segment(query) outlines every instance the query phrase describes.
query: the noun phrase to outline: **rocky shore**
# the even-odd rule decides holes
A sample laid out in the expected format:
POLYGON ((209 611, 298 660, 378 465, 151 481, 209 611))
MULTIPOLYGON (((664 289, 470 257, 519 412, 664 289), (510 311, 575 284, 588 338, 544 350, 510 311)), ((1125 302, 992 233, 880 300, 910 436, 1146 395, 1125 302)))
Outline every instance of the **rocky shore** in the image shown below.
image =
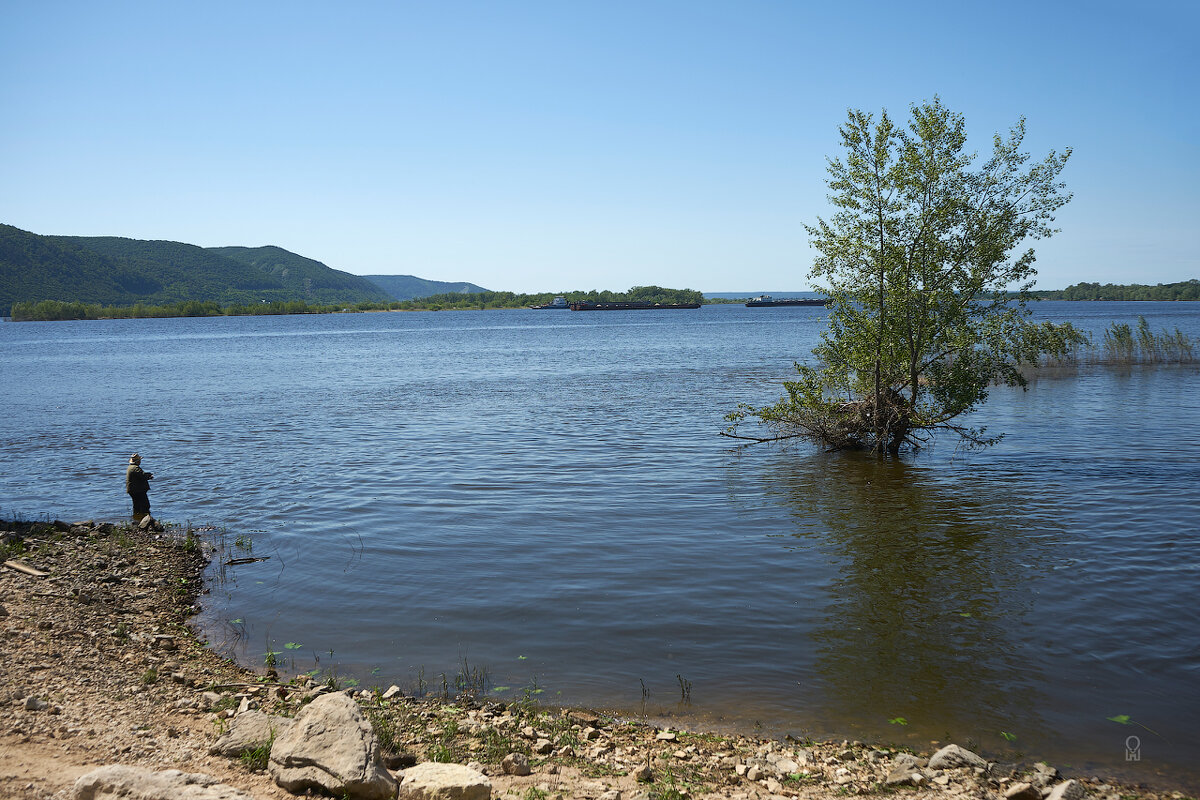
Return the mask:
POLYGON ((361 690, 303 676, 289 680, 245 670, 205 648, 187 626, 200 594, 206 559, 204 542, 190 530, 164 530, 151 520, 137 527, 88 522, 0 522, 0 725, 0 798, 206 798, 240 800, 327 794, 337 797, 424 800, 484 800, 507 797, 523 800, 773 800, 901 793, 916 800, 975 798, 982 800, 1179 800, 1184 796, 1066 777, 1047 764, 995 764, 953 744, 927 755, 855 742, 778 741, 658 728, 586 711, 545 708, 530 697, 506 704, 465 696, 451 702, 405 696, 398 687, 361 690))

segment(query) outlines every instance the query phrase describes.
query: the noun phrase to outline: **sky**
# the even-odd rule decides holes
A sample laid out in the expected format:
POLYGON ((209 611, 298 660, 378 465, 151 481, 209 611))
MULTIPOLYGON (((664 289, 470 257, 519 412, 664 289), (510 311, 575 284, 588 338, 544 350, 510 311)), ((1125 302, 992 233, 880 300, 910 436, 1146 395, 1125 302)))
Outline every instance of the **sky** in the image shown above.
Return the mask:
POLYGON ((813 257, 804 225, 830 213, 825 159, 839 155, 838 128, 851 107, 907 119, 908 107, 936 96, 966 119, 970 148, 983 153, 1023 115, 1027 120, 1026 147, 1035 158, 1073 147, 1063 178, 1075 197, 1058 215, 1056 237, 1036 243, 1039 289, 1087 281, 1150 284, 1200 278, 1200 2, 873 2, 626 0, 363 2, 0 2, 0 221, 35 233, 177 240, 205 246, 275 245, 355 274, 403 274, 525 292, 659 285, 708 291, 804 291, 813 257))

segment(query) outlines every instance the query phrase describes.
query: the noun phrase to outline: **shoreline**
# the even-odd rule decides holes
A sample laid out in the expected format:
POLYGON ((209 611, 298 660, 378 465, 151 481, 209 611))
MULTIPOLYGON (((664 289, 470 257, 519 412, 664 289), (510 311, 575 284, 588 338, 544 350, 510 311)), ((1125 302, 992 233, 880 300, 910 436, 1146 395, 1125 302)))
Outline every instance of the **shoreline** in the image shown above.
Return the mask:
POLYGON ((501 702, 491 697, 462 696, 452 701, 404 696, 397 687, 373 692, 299 677, 263 675, 219 656, 189 626, 203 592, 210 545, 189 529, 163 531, 126 524, 0 521, 0 554, 43 575, 0 567, 0 639, 7 657, 0 660, 0 695, 8 711, 0 728, 0 797, 69 798, 74 779, 102 765, 117 764, 208 774, 257 798, 292 798, 262 768, 266 761, 210 753, 219 733, 253 711, 290 717, 316 697, 343 692, 352 696, 372 725, 388 765, 399 776, 403 767, 434 760, 470 764, 491 781, 493 799, 515 794, 527 800, 665 800, 803 798, 811 800, 902 792, 913 797, 1041 800, 1058 787, 1061 800, 1180 800, 1184 795, 1169 788, 1149 789, 1069 775, 1033 765, 946 766, 902 748, 843 741, 778 740, 706 731, 668 730, 587 710, 543 707, 532 696, 501 702), (530 771, 505 769, 506 756, 526 759, 530 771))

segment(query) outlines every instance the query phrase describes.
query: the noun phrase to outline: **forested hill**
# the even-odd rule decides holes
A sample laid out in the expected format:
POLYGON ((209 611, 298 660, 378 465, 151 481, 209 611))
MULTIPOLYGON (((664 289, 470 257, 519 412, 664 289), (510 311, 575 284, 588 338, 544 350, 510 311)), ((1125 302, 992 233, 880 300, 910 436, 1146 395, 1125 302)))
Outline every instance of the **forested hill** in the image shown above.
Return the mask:
POLYGON ((14 302, 36 302, 47 300, 121 306, 137 304, 164 305, 191 301, 242 304, 301 301, 324 304, 390 303, 392 297, 371 282, 276 247, 250 248, 204 248, 179 242, 138 240, 114 237, 43 236, 0 223, 0 315, 8 315, 14 302))
POLYGON ((364 277, 388 293, 393 300, 402 301, 442 294, 481 293, 489 290, 469 282, 451 282, 425 279, 409 275, 365 275, 364 277))

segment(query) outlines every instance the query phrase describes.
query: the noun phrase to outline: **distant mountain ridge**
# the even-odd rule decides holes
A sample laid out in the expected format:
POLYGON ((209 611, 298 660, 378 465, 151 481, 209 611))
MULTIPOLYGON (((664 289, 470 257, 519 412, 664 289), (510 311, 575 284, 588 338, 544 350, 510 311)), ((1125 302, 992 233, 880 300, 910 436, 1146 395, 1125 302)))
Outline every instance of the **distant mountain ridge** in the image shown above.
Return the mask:
POLYGON ((394 299, 398 301, 410 300, 448 293, 476 293, 490 291, 484 288, 469 282, 450 282, 424 279, 410 275, 365 275, 364 277, 385 291, 394 299))
MULTIPOLYGON (((386 304, 394 301, 394 296, 374 281, 342 271, 275 246, 206 248, 179 242, 106 237, 45 236, 0 223, 0 316, 9 315, 12 303, 49 300, 118 306, 175 304, 189 301, 214 302, 223 305, 302 301, 312 304, 352 306, 361 303, 386 304)), ((435 286, 428 294, 451 291, 440 286, 474 286, 419 279, 411 276, 378 276, 384 278, 403 278, 435 286)))

